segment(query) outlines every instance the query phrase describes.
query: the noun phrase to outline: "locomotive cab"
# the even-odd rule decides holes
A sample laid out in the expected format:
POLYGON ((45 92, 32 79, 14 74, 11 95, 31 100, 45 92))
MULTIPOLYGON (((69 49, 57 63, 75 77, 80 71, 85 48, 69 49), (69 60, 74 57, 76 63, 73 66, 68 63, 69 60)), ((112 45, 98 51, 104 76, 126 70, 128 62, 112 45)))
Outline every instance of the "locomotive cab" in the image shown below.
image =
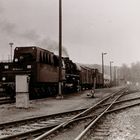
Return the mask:
POLYGON ((23 47, 16 47, 14 53, 14 62, 17 63, 29 62, 30 61, 31 62, 36 61, 36 52, 35 47, 29 47, 31 48, 23 47))

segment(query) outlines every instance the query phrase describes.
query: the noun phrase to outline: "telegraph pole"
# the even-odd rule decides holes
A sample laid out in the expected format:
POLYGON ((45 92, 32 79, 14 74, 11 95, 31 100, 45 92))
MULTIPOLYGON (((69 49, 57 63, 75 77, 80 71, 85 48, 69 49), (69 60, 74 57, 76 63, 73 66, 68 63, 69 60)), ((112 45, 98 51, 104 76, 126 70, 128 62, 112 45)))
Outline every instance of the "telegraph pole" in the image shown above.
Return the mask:
POLYGON ((104 55, 108 54, 106 53, 102 53, 102 76, 103 88, 104 86, 104 55))
POLYGON ((62 91, 62 0, 59 0, 59 77, 58 75, 59 79, 58 92, 58 94, 56 98, 61 99, 63 98, 62 91))
POLYGON ((114 86, 116 86, 116 67, 114 65, 114 86))
POLYGON ((112 87, 112 68, 111 63, 112 65, 113 61, 110 61, 110 84, 112 87))

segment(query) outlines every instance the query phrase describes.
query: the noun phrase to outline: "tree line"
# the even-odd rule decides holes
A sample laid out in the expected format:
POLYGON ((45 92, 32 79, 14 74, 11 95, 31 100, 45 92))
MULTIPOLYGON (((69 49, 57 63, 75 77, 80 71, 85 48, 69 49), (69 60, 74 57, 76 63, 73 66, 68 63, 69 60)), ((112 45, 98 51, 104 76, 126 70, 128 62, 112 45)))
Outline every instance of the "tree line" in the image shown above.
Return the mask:
POLYGON ((140 82, 140 62, 135 62, 137 63, 132 63, 131 66, 129 66, 125 64, 122 65, 119 69, 118 75, 119 79, 123 81, 123 80, 126 81, 136 82, 140 82))

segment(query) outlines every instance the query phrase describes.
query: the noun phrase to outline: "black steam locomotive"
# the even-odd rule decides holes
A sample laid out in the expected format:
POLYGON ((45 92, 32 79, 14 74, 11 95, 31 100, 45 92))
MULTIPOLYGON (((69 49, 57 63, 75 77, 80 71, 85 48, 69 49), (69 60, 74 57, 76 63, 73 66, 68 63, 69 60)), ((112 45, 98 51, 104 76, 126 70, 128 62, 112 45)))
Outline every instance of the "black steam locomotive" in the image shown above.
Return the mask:
MULTIPOLYGON (((0 86, 6 94, 12 98, 14 98, 15 94, 15 79, 16 75, 27 75, 30 77, 29 86, 30 99, 56 95, 58 92, 58 83, 59 61, 59 57, 53 53, 47 50, 34 46, 29 46, 31 47, 16 47, 14 51, 14 55, 13 62, 1 63, 0 64, 0 86)), ((96 86, 98 87, 102 86, 102 74, 96 69, 92 69, 85 67, 78 66, 78 65, 74 63, 67 57, 63 57, 62 60, 62 76, 63 88, 63 92, 67 93, 68 92, 72 92, 77 91, 81 89, 88 89, 92 88, 93 84, 93 80, 96 76, 96 86)))

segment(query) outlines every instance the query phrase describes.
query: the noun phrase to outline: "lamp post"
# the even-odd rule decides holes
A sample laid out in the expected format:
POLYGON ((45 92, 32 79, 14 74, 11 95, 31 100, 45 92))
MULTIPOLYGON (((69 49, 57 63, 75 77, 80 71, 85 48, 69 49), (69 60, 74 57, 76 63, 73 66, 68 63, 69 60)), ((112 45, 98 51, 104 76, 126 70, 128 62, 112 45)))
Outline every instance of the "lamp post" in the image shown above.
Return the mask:
POLYGON ((112 87, 112 66, 111 66, 113 62, 114 61, 110 61, 110 84, 112 87))
POLYGON ((106 53, 102 53, 102 76, 103 88, 104 86, 104 55, 108 54, 106 53))
POLYGON ((58 78, 59 82, 58 89, 58 94, 56 98, 60 99, 63 98, 62 91, 62 0, 59 0, 59 77, 58 75, 59 79, 58 78))
POLYGON ((11 63, 12 61, 12 47, 14 43, 10 42, 12 43, 9 43, 9 44, 11 48, 10 55, 11 53, 11 63))

